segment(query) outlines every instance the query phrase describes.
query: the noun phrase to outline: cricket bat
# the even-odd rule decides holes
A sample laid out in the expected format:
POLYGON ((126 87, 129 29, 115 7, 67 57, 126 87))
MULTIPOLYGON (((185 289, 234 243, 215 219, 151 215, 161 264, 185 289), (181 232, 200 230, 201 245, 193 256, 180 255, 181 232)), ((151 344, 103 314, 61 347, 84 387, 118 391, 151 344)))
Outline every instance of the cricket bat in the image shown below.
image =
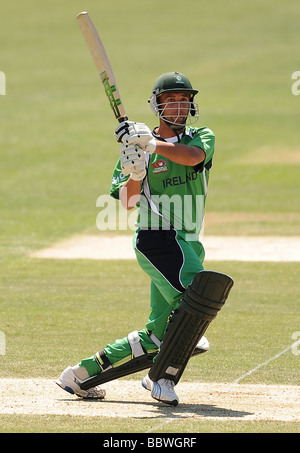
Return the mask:
POLYGON ((120 123, 128 119, 121 99, 114 74, 103 43, 94 25, 87 12, 82 12, 77 15, 77 19, 90 51, 103 86, 110 105, 115 117, 120 123))

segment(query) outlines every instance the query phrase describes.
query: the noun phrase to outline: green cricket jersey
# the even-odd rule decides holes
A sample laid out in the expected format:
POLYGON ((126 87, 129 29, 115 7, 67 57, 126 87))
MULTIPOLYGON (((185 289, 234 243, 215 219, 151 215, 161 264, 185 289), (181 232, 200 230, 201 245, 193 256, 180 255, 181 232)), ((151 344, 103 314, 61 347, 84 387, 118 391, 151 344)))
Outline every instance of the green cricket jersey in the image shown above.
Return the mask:
MULTIPOLYGON (((154 229, 171 227, 182 232, 199 234, 203 223, 205 203, 210 169, 212 164, 215 138, 213 132, 206 127, 197 128, 187 127, 180 139, 180 143, 193 146, 198 146, 204 150, 206 157, 204 162, 194 167, 177 164, 166 158, 155 153, 148 155, 147 169, 147 175, 142 183, 142 191, 139 206, 139 213, 137 223, 137 228, 154 229)), ((118 161, 114 170, 110 194, 115 198, 119 198, 119 190, 129 177, 123 175, 118 161)), ((177 142, 177 137, 165 140, 177 142)))

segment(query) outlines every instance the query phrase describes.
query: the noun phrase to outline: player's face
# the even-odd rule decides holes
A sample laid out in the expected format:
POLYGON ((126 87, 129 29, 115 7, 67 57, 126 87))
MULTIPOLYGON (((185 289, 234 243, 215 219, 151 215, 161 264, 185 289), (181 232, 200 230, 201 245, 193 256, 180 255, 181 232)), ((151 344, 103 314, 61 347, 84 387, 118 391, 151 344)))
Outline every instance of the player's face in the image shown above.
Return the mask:
POLYGON ((177 92, 164 93, 160 96, 159 101, 159 107, 162 112, 162 116, 168 121, 175 124, 184 124, 189 113, 190 105, 190 99, 189 94, 177 92))

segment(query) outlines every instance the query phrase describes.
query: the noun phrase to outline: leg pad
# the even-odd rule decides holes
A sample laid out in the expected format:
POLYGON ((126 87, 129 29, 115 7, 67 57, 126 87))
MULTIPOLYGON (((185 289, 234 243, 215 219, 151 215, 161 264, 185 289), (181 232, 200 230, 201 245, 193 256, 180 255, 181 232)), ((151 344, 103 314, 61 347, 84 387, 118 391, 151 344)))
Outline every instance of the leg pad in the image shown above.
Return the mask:
POLYGON ((153 381, 157 381, 162 378, 173 380, 176 384, 179 380, 199 340, 204 334, 211 321, 215 318, 225 302, 233 285, 233 280, 227 275, 211 271, 200 271, 194 278, 191 284, 186 290, 179 308, 172 313, 160 350, 150 371, 149 376, 153 381))

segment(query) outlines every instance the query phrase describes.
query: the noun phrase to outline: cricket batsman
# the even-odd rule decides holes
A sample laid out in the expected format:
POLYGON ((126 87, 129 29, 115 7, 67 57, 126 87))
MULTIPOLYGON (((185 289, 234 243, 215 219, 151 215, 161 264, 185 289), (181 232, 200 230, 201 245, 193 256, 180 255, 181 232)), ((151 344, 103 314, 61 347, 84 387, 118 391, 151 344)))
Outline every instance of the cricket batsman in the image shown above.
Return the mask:
POLYGON ((150 279, 150 312, 144 328, 134 331, 106 346, 95 354, 72 367, 67 367, 56 382, 65 390, 82 398, 105 398, 105 391, 100 384, 146 369, 150 369, 142 382, 142 386, 149 391, 154 399, 175 406, 179 403, 175 388, 191 356, 206 352, 210 346, 204 335, 207 328, 223 306, 233 285, 233 280, 226 274, 204 270, 203 263, 205 254, 203 246, 199 240, 199 234, 203 225, 205 204, 209 177, 213 162, 215 137, 209 128, 192 126, 198 119, 198 107, 194 100, 197 90, 193 89, 190 81, 183 73, 170 72, 162 75, 155 81, 149 101, 151 109, 159 119, 159 124, 152 132, 145 124, 128 121, 122 122, 115 131, 115 138, 120 144, 120 156, 113 173, 110 195, 119 200, 124 208, 131 209, 138 204, 138 218, 133 243, 138 263, 150 279))

